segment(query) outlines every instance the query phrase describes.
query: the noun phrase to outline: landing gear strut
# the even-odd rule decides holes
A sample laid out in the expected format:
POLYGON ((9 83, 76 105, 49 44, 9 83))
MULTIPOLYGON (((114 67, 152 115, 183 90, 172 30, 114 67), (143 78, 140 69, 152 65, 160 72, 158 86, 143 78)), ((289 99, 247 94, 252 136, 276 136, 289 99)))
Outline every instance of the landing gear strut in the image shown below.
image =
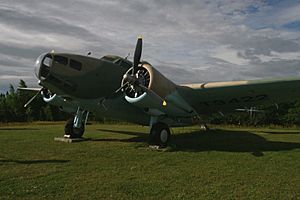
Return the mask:
POLYGON ((64 137, 69 138, 81 138, 85 130, 85 124, 86 124, 89 112, 81 109, 82 108, 78 108, 75 116, 70 118, 66 123, 65 126, 65 133, 64 137), (84 119, 86 120, 83 120, 84 119))
POLYGON ((169 127, 167 126, 169 125, 159 122, 154 124, 153 124, 150 131, 149 140, 149 144, 152 145, 157 145, 160 147, 166 147, 170 140, 170 136, 171 136, 169 127))

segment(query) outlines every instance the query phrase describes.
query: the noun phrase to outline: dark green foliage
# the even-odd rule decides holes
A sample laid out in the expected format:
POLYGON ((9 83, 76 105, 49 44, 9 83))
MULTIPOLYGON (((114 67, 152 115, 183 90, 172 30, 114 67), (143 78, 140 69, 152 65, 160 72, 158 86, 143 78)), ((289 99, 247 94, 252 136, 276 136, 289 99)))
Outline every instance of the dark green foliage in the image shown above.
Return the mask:
MULTIPOLYGON (((46 104, 41 98, 37 98, 26 108, 23 107, 29 99, 35 95, 35 94, 29 91, 24 91, 16 90, 13 85, 10 85, 9 90, 6 94, 0 94, 0 122, 21 122, 37 120, 45 120, 50 121, 59 120, 63 120, 67 119, 67 114, 63 113, 56 107, 51 106, 46 104)), ((25 88, 27 87, 26 83, 22 80, 20 80, 19 85, 20 88, 25 88)))
POLYGON ((269 124, 284 126, 300 125, 300 102, 296 101, 291 103, 282 103, 277 105, 275 104, 267 106, 262 106, 254 108, 263 112, 253 112, 252 115, 248 112, 242 112, 224 113, 224 115, 217 113, 213 114, 206 118, 206 122, 212 124, 217 124, 240 125, 271 125, 269 124))

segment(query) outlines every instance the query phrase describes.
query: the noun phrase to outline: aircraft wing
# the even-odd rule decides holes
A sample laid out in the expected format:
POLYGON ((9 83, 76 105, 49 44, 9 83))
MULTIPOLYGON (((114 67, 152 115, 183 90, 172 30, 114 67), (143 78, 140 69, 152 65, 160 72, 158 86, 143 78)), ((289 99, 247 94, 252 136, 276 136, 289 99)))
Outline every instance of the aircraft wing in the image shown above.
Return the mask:
POLYGON ((256 106, 266 104, 274 104, 284 102, 289 102, 300 99, 300 94, 299 90, 300 86, 300 78, 292 78, 290 79, 282 79, 260 80, 242 81, 220 82, 216 82, 196 84, 182 85, 178 89, 179 94, 195 109, 197 113, 202 114, 213 112, 224 112, 233 111, 238 108, 256 106))

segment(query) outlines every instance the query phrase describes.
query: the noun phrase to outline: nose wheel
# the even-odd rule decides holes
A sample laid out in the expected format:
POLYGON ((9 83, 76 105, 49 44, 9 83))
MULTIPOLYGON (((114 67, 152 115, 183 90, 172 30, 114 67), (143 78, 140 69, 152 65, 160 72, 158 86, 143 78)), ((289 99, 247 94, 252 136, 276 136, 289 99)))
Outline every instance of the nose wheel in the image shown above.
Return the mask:
POLYGON ((65 133, 64 137, 71 138, 81 138, 85 130, 85 124, 86 124, 89 112, 81 109, 81 108, 78 107, 77 111, 74 117, 70 118, 66 123, 65 128, 65 133))
POLYGON ((64 137, 67 138, 81 138, 84 133, 85 129, 84 123, 81 123, 81 126, 78 128, 74 127, 74 117, 71 118, 66 122, 65 127, 65 133, 64 137))
POLYGON ((168 144, 169 143, 171 134, 170 135, 170 130, 167 124, 161 123, 160 122, 152 125, 152 127, 150 131, 149 140, 149 144, 152 145, 157 145, 160 147, 166 147, 168 144))

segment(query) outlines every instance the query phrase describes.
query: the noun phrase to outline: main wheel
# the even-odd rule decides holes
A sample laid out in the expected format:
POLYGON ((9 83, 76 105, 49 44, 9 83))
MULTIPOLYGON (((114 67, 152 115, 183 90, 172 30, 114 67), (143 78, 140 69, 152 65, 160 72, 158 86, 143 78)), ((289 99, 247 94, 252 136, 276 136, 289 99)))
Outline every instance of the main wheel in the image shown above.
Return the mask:
POLYGON ((168 144, 170 140, 170 135, 171 137, 170 131, 168 125, 167 125, 163 123, 157 123, 153 125, 150 131, 149 140, 149 144, 153 145, 157 145, 161 147, 166 147, 168 144))
POLYGON ((75 128, 74 125, 74 117, 73 117, 71 118, 66 122, 65 127, 65 137, 74 138, 81 138, 85 130, 84 124, 83 122, 80 128, 75 128))

